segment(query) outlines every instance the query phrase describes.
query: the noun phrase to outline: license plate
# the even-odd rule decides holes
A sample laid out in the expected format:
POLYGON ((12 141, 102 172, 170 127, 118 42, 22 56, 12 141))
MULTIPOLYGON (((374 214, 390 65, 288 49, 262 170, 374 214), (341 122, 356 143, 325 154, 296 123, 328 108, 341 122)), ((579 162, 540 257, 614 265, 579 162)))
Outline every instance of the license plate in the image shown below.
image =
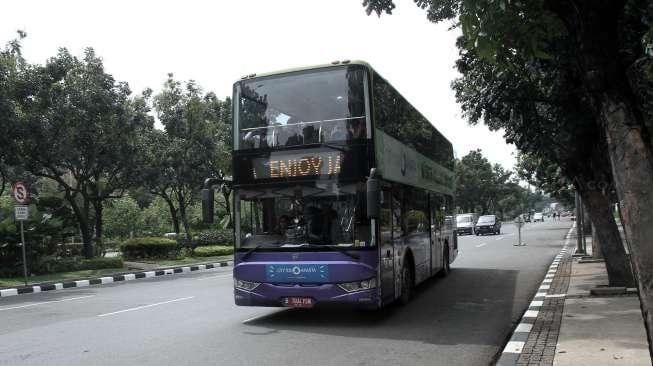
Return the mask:
POLYGON ((312 298, 308 297, 287 297, 283 299, 283 306, 289 307, 302 308, 310 308, 314 306, 314 302, 312 298))

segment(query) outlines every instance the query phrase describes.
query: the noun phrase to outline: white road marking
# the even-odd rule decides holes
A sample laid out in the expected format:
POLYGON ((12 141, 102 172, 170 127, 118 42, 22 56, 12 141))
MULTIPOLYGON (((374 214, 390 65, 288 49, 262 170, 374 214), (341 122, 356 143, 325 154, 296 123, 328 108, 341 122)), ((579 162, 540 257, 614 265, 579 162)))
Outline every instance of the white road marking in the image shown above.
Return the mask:
POLYGON ((530 303, 529 307, 539 307, 543 306, 543 301, 539 300, 535 300, 530 303))
POLYGON ((550 289, 550 285, 542 285, 538 288, 541 290, 546 290, 550 289))
POLYGON ((25 305, 16 306, 4 308, 0 308, 0 311, 10 310, 15 309, 31 307, 41 305, 53 303, 71 301, 76 300, 93 297, 97 295, 88 295, 86 296, 76 297, 63 299, 59 300, 55 300, 47 301, 36 303, 25 305))
POLYGON ((98 317, 103 317, 128 312, 139 310, 152 307, 166 304, 181 301, 188 300, 193 298, 196 296, 190 296, 188 297, 180 298, 162 302, 146 305, 136 307, 108 313, 98 315, 98 317))
POLYGON ((90 281, 88 280, 81 280, 77 281, 74 281, 76 285, 75 287, 85 287, 90 285, 90 281))
POLYGON ((503 353, 515 353, 520 354, 524 346, 525 342, 521 341, 509 341, 505 348, 504 347, 503 353))
POLYGON ((557 298, 564 297, 567 295, 565 294, 550 294, 552 295, 547 295, 544 297, 551 298, 557 298))
POLYGON ((537 310, 527 310, 524 315, 523 318, 537 318, 539 311, 537 310))
POLYGON ((219 278, 232 278, 233 276, 232 274, 228 274, 226 275, 220 275, 205 277, 199 278, 195 280, 203 280, 219 278))
POLYGON ((545 278, 542 283, 546 284, 550 284, 552 281, 552 279, 550 278, 545 278))
POLYGON ((533 325, 532 324, 524 323, 520 323, 515 330, 515 332, 530 332, 532 328, 533 325))
POLYGON ((495 241, 498 241, 503 239, 505 237, 502 236, 500 237, 495 239, 495 241))
POLYGON ((487 243, 482 243, 478 245, 475 247, 479 248, 483 246, 487 245, 487 243))
POLYGON ((4 290, 0 290, 0 297, 15 296, 19 295, 18 294, 17 289, 6 289, 4 290))
POLYGON ((547 296, 546 293, 547 292, 539 292, 534 296, 535 298, 539 297, 543 297, 547 296))

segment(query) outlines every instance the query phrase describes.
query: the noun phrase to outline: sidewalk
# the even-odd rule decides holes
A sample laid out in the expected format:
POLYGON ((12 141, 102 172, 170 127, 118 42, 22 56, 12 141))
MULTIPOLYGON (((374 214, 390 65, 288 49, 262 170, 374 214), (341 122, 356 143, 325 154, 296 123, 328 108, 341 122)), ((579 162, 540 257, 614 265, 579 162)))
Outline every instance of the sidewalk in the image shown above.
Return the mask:
MULTIPOLYGON (((564 304, 564 308, 553 365, 561 366, 574 365, 651 365, 645 330, 641 314, 639 299, 636 294, 616 296, 590 296, 590 289, 608 285, 608 279, 604 262, 590 263, 581 263, 575 258, 572 262, 569 285, 564 304)), ((588 241, 587 249, 591 252, 591 246, 588 241)))

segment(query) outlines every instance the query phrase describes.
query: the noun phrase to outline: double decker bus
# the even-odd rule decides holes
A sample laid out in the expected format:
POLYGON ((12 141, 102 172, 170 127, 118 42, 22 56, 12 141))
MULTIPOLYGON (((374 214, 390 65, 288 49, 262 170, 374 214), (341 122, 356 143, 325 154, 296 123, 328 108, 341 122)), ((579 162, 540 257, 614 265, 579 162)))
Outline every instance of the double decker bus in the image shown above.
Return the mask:
POLYGON ((325 65, 244 77, 233 85, 233 203, 235 246, 233 275, 235 304, 245 306, 273 306, 306 307, 335 304, 364 308, 380 308, 398 300, 405 304, 410 298, 416 285, 437 274, 446 275, 458 253, 453 210, 454 177, 453 170, 454 157, 451 143, 440 133, 384 79, 366 63, 343 61, 325 65))

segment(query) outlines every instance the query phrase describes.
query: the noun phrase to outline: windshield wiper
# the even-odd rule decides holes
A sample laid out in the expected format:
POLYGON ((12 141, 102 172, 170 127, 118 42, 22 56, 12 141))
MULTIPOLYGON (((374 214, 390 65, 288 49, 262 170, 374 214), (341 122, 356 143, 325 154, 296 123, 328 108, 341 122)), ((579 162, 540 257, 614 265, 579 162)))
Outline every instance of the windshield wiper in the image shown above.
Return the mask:
POLYGON ((253 252, 261 248, 263 246, 261 245, 256 245, 256 246, 248 250, 241 258, 241 260, 245 261, 253 252))

